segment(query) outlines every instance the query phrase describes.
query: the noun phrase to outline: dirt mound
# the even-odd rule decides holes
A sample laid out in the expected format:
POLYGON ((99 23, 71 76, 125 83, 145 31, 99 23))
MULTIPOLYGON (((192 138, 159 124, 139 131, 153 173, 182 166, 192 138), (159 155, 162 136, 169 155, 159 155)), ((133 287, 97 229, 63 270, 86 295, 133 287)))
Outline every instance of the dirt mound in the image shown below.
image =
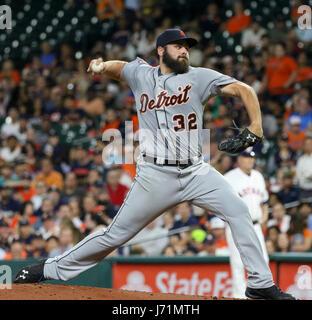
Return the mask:
POLYGON ((62 285, 44 284, 13 284, 11 289, 6 289, 0 290, 0 300, 222 300, 226 298, 222 298, 176 294, 157 293, 153 293, 134 291, 100 288, 81 286, 62 285))

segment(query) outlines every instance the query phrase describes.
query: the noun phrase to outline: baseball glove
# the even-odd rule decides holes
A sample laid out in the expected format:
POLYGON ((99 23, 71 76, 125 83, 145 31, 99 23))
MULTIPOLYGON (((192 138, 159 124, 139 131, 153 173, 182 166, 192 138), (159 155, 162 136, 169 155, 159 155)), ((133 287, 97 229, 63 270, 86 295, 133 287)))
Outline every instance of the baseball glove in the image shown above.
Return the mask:
POLYGON ((261 142, 263 138, 258 136, 253 133, 247 128, 243 129, 241 129, 239 134, 236 136, 220 143, 219 142, 218 148, 221 152, 222 151, 232 154, 236 154, 240 153, 246 149, 247 148, 261 142))

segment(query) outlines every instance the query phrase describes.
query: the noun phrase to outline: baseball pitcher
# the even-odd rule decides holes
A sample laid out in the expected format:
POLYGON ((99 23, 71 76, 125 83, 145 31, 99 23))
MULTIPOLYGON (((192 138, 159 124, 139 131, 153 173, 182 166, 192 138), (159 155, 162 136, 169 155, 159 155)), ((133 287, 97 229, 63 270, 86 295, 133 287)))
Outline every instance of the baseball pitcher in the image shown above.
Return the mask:
MULTIPOLYGON (((262 175, 259 171, 253 169, 255 161, 254 157, 255 155, 252 147, 248 148, 238 156, 238 167, 228 172, 224 175, 227 180, 246 204, 250 213, 254 229, 259 240, 265 261, 268 263, 269 259, 266 249, 265 242, 261 226, 263 216, 266 216, 268 207, 266 203, 268 200, 268 194, 266 188, 264 179, 262 175)), ((226 238, 230 252, 230 262, 232 274, 233 298, 245 298, 246 283, 244 267, 238 250, 235 245, 230 227, 227 224, 226 229, 226 238)))
POLYGON ((262 124, 259 103, 255 92, 247 85, 211 69, 189 67, 189 48, 198 43, 195 39, 187 37, 181 29, 168 29, 157 37, 156 47, 160 62, 160 66, 152 67, 139 57, 130 63, 119 61, 103 61, 99 59, 91 61, 88 71, 99 74, 103 74, 116 80, 125 81, 130 87, 135 97, 139 121, 141 153, 137 165, 137 173, 130 190, 122 206, 107 229, 92 234, 63 254, 21 269, 15 277, 15 283, 27 283, 55 279, 66 281, 75 277, 98 263, 112 251, 128 241, 151 221, 176 204, 187 201, 191 202, 195 205, 214 212, 219 217, 230 225, 234 241, 238 249, 245 268, 248 272, 248 283, 245 296, 256 299, 295 299, 288 294, 283 292, 274 284, 271 272, 264 258, 259 240, 255 232, 248 208, 233 188, 220 173, 203 161, 201 153, 201 139, 198 133, 202 130, 204 106, 206 100, 215 95, 224 95, 241 98, 247 110, 250 120, 250 125, 233 138, 219 144, 219 149, 231 153, 238 153, 262 140, 262 124))

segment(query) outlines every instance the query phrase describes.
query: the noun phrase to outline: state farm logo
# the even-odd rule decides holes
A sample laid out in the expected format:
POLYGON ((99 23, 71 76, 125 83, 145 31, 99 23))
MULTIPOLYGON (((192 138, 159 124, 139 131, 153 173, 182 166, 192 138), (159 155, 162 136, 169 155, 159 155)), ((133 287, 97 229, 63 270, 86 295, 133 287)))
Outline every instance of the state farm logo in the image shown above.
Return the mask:
POLYGON ((223 267, 214 265, 207 267, 203 265, 197 265, 193 266, 193 270, 189 270, 187 267, 178 265, 179 266, 170 265, 166 268, 155 265, 148 268, 145 266, 129 266, 121 265, 114 268, 114 288, 153 292, 194 295, 224 297, 232 297, 232 285, 231 272, 229 266, 223 267))
POLYGON ((132 290, 141 291, 152 292, 152 288, 149 286, 145 284, 145 277, 143 273, 139 271, 132 271, 134 272, 130 272, 127 277, 127 283, 121 287, 121 289, 126 290, 132 290))
POLYGON ((290 286, 288 287, 286 291, 294 296, 299 299, 310 300, 312 300, 312 274, 311 269, 309 266, 305 265, 301 265, 298 269, 296 274, 294 278, 294 283, 290 286))

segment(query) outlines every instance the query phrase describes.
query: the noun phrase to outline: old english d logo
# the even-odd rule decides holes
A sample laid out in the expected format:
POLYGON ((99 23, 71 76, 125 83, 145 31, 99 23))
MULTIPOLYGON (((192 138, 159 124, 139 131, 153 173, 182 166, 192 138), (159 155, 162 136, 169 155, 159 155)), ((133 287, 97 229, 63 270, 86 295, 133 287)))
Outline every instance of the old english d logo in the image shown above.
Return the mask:
POLYGON ((180 34, 183 36, 185 36, 185 33, 181 30, 180 29, 180 34))

